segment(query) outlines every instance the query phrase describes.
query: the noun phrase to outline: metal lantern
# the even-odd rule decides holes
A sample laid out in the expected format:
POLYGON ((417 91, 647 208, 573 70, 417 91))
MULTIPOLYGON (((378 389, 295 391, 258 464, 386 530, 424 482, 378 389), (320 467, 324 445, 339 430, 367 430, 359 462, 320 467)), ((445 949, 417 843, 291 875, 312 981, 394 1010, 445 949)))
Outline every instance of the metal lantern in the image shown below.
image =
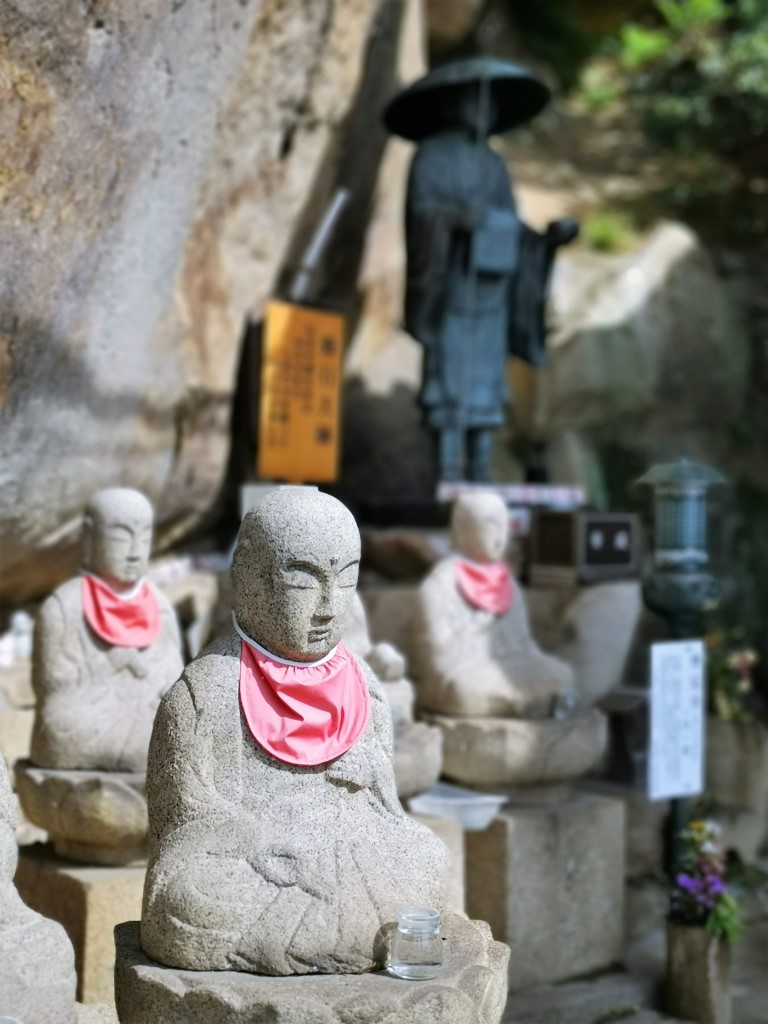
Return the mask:
POLYGON ((680 637, 696 635, 698 622, 702 612, 717 605, 720 597, 720 586, 717 580, 707 569, 709 558, 707 535, 709 489, 727 483, 723 476, 711 468, 683 459, 677 462, 662 464, 654 467, 636 482, 653 490, 654 525, 653 571, 644 584, 645 605, 669 620, 673 634, 680 637))

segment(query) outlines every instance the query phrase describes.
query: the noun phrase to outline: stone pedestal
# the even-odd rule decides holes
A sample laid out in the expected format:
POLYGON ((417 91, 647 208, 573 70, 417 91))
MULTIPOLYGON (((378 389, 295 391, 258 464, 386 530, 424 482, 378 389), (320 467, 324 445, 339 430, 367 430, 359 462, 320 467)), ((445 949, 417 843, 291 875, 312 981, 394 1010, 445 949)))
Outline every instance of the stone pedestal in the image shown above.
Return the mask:
POLYGON ((445 886, 447 910, 460 914, 466 914, 465 877, 465 853, 464 830, 459 822, 427 815, 411 814, 410 816, 427 827, 442 840, 448 850, 449 857, 447 882, 445 886))
POLYGON ((116 923, 140 916, 145 872, 144 867, 79 867, 63 862, 51 852, 50 847, 36 846, 21 849, 15 881, 20 895, 31 908, 63 924, 74 947, 78 979, 77 998, 84 1002, 112 1003, 114 999, 114 952, 113 931, 116 923))
POLYGON ((78 1003, 76 1007, 77 1020, 77 1024, 119 1024, 114 1006, 110 1006, 102 1004, 82 1004, 78 1003))
POLYGON ((66 859, 88 864, 111 865, 124 865, 143 862, 146 858, 146 841, 148 825, 145 791, 145 774, 136 773, 63 770, 38 768, 27 762, 19 762, 16 767, 16 787, 21 806, 26 817, 49 834, 57 854, 66 859))
POLYGON ((510 990, 571 978, 606 967, 618 959, 622 951, 623 931, 625 833, 624 806, 620 800, 578 792, 562 802, 555 804, 507 806, 484 832, 466 833, 468 914, 488 920, 494 936, 511 946, 509 981, 510 990))
POLYGON ((546 785, 572 779, 584 774, 600 760, 607 742, 607 719, 598 709, 592 709, 575 717, 564 720, 547 719, 531 720, 485 717, 451 717, 440 715, 424 715, 425 719, 440 728, 443 734, 443 776, 458 783, 471 786, 527 786, 546 785))
POLYGON ((250 1024, 267 1020, 273 1024, 416 1024, 500 1024, 506 998, 506 973, 509 949, 492 939, 487 925, 446 914, 443 931, 445 938, 445 967, 437 979, 410 983, 381 972, 358 975, 316 975, 273 977, 228 971, 210 972, 188 971, 164 967, 146 957, 139 946, 139 922, 122 923, 115 931, 116 954, 115 995, 120 1024, 250 1024))

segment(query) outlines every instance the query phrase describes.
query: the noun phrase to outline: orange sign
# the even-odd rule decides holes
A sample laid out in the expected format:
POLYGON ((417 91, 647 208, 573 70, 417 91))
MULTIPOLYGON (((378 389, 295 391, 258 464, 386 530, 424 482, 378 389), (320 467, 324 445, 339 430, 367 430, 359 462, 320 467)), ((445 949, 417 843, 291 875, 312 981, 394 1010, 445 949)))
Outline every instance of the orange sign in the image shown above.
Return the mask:
POLYGON ((298 483, 311 482, 331 482, 337 479, 339 450, 341 357, 343 345, 344 320, 340 315, 275 301, 268 304, 262 350, 257 471, 258 478, 298 483))

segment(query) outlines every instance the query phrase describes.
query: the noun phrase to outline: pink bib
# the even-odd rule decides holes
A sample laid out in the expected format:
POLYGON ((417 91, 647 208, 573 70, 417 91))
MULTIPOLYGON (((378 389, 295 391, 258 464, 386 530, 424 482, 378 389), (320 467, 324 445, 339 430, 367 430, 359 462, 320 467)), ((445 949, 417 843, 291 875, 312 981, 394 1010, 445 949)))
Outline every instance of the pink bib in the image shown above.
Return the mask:
POLYGON ((114 646, 138 648, 145 648, 152 644, 158 635, 161 623, 161 614, 154 594, 147 582, 142 582, 134 596, 124 598, 115 593, 102 579, 85 573, 82 578, 81 594, 84 618, 89 627, 106 642, 114 646))
POLYGON ((514 595, 514 584, 507 563, 503 561, 481 565, 456 558, 454 560, 457 587, 463 598, 473 607, 499 615, 504 615, 512 606, 514 595))
POLYGON ((352 654, 340 642, 332 658, 301 666, 277 662, 242 640, 241 646, 239 688, 241 708, 251 735, 274 758, 292 765, 313 766, 334 760, 350 749, 361 737, 367 725, 370 713, 370 695, 364 678, 352 654))

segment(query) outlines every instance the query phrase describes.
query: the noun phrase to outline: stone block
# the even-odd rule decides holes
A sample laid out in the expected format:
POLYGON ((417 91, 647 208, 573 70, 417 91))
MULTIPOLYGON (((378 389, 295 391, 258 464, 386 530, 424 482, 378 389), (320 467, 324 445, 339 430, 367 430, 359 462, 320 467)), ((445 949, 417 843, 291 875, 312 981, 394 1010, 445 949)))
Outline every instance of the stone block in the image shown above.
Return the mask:
POLYGON ((625 865, 627 877, 646 876, 662 877, 664 870, 664 829, 670 806, 670 800, 651 801, 644 791, 624 784, 592 779, 585 779, 577 784, 580 790, 600 794, 622 800, 625 806, 626 828, 626 856, 625 865))
POLYGON ((76 1009, 77 1019, 77 1024, 119 1024, 115 1008, 104 1004, 77 1004, 76 1009))
POLYGON ((654 998, 656 985, 653 980, 635 978, 626 973, 613 971, 600 976, 557 985, 537 986, 509 996, 502 1024, 588 1024, 616 1021, 625 1024, 633 1010, 652 1003, 654 998))
POLYGON ((510 990, 573 978, 611 965, 621 955, 624 929, 624 886, 625 820, 624 805, 620 800, 579 792, 560 804, 507 806, 485 831, 466 834, 467 907, 471 917, 481 916, 490 923, 494 936, 511 947, 509 978, 510 990))
POLYGON ((536 786, 566 781, 584 774, 600 760, 607 744, 607 719, 596 708, 572 718, 563 720, 548 719, 530 720, 495 717, 453 717, 438 715, 424 715, 425 720, 440 727, 443 734, 443 776, 461 784, 472 786, 536 786))
POLYGON ((118 923, 140 916, 145 872, 144 867, 80 867, 61 861, 46 845, 22 848, 15 880, 19 893, 27 904, 40 913, 61 923, 73 944, 78 978, 77 998, 82 1002, 111 1004, 114 1000, 114 949, 113 930, 118 923))
POLYGON ((29 757, 35 709, 10 707, 0 711, 0 750, 10 772, 17 761, 29 757))
POLYGON ((456 821, 426 815, 410 814, 414 819, 431 829, 443 842, 448 850, 448 875, 445 887, 447 909, 455 913, 466 914, 465 881, 465 850, 464 831, 461 825, 456 821))
POLYGON ((444 924, 445 966, 438 978, 409 985, 383 971, 357 975, 313 975, 274 977, 230 971, 189 971, 165 967, 146 957, 139 943, 139 922, 131 921, 115 929, 116 958, 115 995, 120 1024, 249 1024, 268 1020, 272 1024, 413 1024, 500 1024, 506 998, 506 973, 509 949, 493 940, 486 924, 447 914, 444 924))

